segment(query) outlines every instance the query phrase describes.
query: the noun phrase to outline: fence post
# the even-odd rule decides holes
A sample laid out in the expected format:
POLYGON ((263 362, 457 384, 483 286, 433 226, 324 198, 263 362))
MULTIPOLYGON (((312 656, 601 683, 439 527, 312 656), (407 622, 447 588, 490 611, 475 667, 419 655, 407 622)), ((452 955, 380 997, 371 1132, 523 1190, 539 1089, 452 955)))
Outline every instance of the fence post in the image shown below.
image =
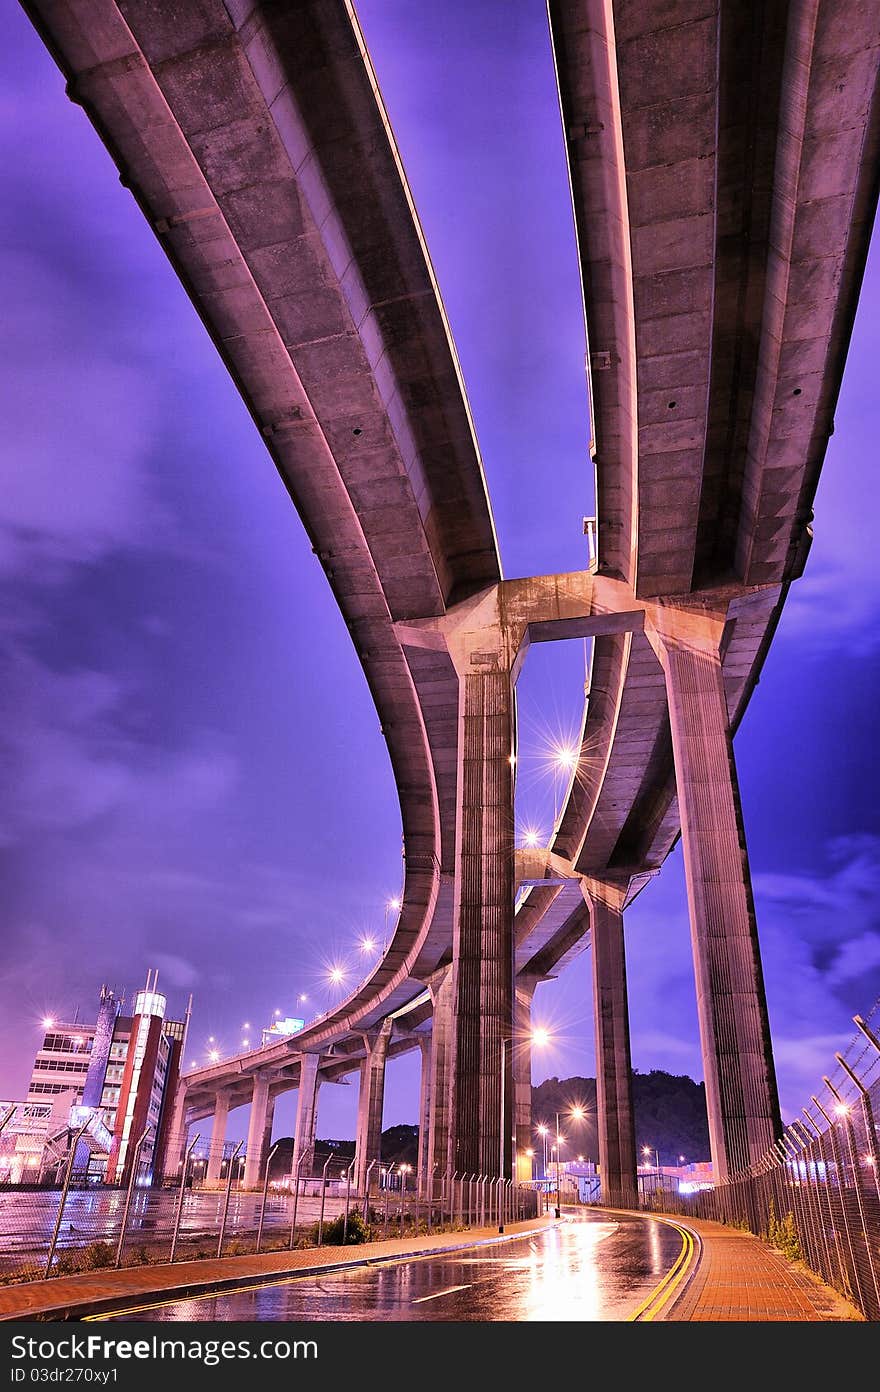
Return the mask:
POLYGON ((815 1235, 808 1162, 804 1155, 804 1142, 794 1122, 787 1129, 785 1134, 791 1138, 789 1142, 793 1149, 793 1157, 797 1177, 796 1186, 797 1197, 800 1209, 800 1240, 802 1252, 806 1255, 808 1263, 814 1271, 822 1272, 819 1264, 821 1255, 815 1235), (804 1174, 800 1175, 803 1164, 804 1174))
POLYGON ((351 1184, 351 1173, 355 1162, 353 1157, 346 1171, 346 1189, 343 1230, 343 1245, 346 1245, 347 1241, 351 1184))
POLYGON ((59 1206, 47 1256, 47 1260, 44 1275, 47 1279, 51 1274, 51 1269, 67 1197, 70 1185, 77 1146, 89 1123, 90 1117, 80 1128, 72 1139, 62 1188, 59 1200, 59 1206))
POLYGON ((330 1165, 334 1157, 332 1155, 327 1158, 322 1171, 322 1186, 317 1243, 318 1247, 323 1245, 323 1237, 324 1217, 326 1197, 327 1173, 330 1165))
POLYGON ((362 1217, 365 1225, 368 1219, 370 1184, 370 1177, 373 1167, 378 1163, 376 1159, 372 1159, 369 1163, 366 1170, 365 1179, 365 1191, 362 1210, 362 1217))
POLYGON ((293 1250, 295 1237, 297 1212, 299 1193, 300 1174, 303 1162, 308 1156, 313 1154, 313 1148, 309 1147, 301 1153, 297 1161, 295 1177, 294 1199, 289 1249, 293 1250))
POLYGON ((220 1258, 227 1219, 233 1179, 233 1165, 241 1150, 244 1142, 239 1141, 229 1159, 227 1180, 218 1244, 217 1257, 220 1258))
POLYGON ((393 1169, 393 1164, 389 1164, 385 1172, 385 1183, 383 1213, 383 1240, 387 1240, 388 1218, 389 1194, 391 1174, 393 1169))
POLYGON ((400 1221, 400 1235, 402 1239, 404 1234, 405 1214, 405 1200, 406 1184, 407 1166, 403 1164, 400 1168, 401 1182, 400 1221))
POLYGON ((433 1162, 428 1177, 428 1197, 427 1220, 427 1230, 429 1234, 432 1232, 433 1212, 433 1203, 435 1180, 435 1173, 437 1166, 437 1162, 433 1162))
POLYGON ((256 1247, 255 1250, 256 1254, 260 1254, 264 1222, 265 1210, 267 1202, 269 1179, 269 1173, 271 1160, 278 1149, 278 1143, 276 1143, 269 1152, 267 1157, 258 1228, 256 1247))
POLYGON ((878 1150, 877 1137, 869 1091, 839 1053, 834 1056, 859 1091, 868 1150, 868 1163, 873 1169, 878 1199, 880 1199, 880 1150, 878 1150))
POLYGON ((120 1268, 126 1232, 127 1223, 129 1215, 141 1149, 152 1127, 148 1124, 135 1144, 133 1150, 130 1174, 121 1222, 120 1233, 116 1251, 115 1268, 120 1268))
MULTIPOLYGON (((852 1171, 852 1178, 860 1224, 859 1231, 865 1241, 865 1251, 875 1295, 874 1311, 880 1309, 880 1287, 872 1250, 872 1239, 868 1232, 866 1216, 861 1186, 861 1172, 853 1125, 850 1114, 850 1107, 837 1092, 828 1079, 822 1077, 831 1095, 835 1098, 836 1110, 846 1135, 852 1171)), ((863 1312, 867 1317, 872 1313, 867 1306, 863 1305, 863 1312)), ((854 1266, 858 1266, 853 1252, 854 1266)))
POLYGON ((176 1206, 175 1219, 170 1252, 169 1262, 173 1263, 175 1255, 182 1213, 183 1202, 189 1163, 193 1150, 200 1137, 198 1132, 186 1150, 182 1162, 180 1184, 176 1206))
POLYGON ((829 1142, 836 1171, 839 1200, 846 1240, 846 1246, 848 1261, 842 1273, 849 1289, 848 1293, 853 1296, 864 1312, 865 1304, 858 1269, 855 1257, 844 1191, 845 1172, 835 1130, 835 1123, 815 1096, 811 1094, 811 1100, 817 1108, 828 1124, 829 1142))
POLYGON ((829 1284, 848 1286, 831 1199, 829 1171, 821 1132, 806 1109, 801 1109, 809 1125, 812 1145, 816 1148, 817 1204, 820 1225, 827 1256, 829 1284), (827 1224, 822 1215, 821 1195, 824 1191, 825 1197, 825 1205, 828 1215, 827 1224), (834 1254, 833 1258, 829 1236, 829 1229, 834 1241, 834 1254), (819 1183, 820 1165, 824 1176, 821 1187, 819 1183))
MULTIPOLYGON (((451 1176, 449 1186, 450 1220, 450 1227, 454 1229, 455 1223, 455 1218, 454 1214, 455 1206, 455 1182, 457 1171, 453 1170, 451 1176)), ((450 1172, 447 1169, 447 1174, 450 1172)))

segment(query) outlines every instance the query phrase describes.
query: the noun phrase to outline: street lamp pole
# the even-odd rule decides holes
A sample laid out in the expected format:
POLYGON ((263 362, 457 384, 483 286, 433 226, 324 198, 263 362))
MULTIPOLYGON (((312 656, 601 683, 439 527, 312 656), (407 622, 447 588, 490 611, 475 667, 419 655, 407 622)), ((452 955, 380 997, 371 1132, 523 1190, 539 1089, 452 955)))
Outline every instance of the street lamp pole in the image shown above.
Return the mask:
MULTIPOLYGON (((499 1177, 503 1182, 504 1174, 504 1168, 505 1148, 504 1144, 505 1134, 505 1099, 506 1063, 506 1051, 507 1039, 502 1035, 501 1043, 500 1114, 499 1141, 499 1177)), ((504 1232, 503 1214, 499 1205, 499 1219, 498 1230, 500 1234, 504 1232)))
POLYGON ((555 1149, 556 1157, 556 1198, 555 1217, 558 1219, 561 1215, 561 1195, 560 1172, 560 1143, 559 1114, 557 1110, 556 1115, 556 1145, 555 1149))

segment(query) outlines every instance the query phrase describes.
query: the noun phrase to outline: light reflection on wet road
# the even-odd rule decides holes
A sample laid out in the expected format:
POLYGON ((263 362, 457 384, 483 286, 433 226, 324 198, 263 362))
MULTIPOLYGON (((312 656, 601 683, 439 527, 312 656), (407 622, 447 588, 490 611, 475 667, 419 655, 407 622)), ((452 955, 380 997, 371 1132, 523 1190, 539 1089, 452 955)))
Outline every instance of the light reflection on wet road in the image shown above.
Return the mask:
POLYGON ((259 1289, 180 1301, 155 1309, 126 1313, 118 1318, 166 1321, 398 1321, 624 1321, 671 1268, 681 1249, 681 1235, 674 1229, 653 1219, 588 1214, 539 1235, 433 1258, 306 1277, 259 1289))

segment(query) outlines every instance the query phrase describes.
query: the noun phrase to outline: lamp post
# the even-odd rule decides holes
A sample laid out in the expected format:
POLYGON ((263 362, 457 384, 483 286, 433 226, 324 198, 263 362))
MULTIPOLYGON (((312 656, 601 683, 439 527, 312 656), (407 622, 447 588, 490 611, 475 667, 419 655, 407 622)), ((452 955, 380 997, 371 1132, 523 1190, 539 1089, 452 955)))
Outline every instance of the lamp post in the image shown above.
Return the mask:
POLYGON ((555 1175, 556 1185, 556 1194, 555 1217, 558 1219, 561 1215, 561 1188, 560 1173, 561 1151, 561 1143, 563 1139, 560 1134, 559 1123, 559 1114, 557 1110, 556 1115, 556 1133, 555 1158, 556 1171, 555 1175))
POLYGON ((542 1168, 542 1179, 546 1182, 547 1176, 547 1143, 548 1127, 542 1123, 537 1128, 537 1132, 542 1138, 543 1145, 542 1168))

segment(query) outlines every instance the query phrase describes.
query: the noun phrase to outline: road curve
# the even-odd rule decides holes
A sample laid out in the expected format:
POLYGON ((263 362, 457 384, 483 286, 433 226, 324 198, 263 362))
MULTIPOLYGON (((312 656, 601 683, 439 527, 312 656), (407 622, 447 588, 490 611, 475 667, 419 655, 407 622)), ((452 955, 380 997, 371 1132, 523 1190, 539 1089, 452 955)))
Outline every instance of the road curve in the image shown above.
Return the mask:
POLYGON ((648 1317, 675 1293, 690 1267, 681 1259, 691 1251, 681 1228, 661 1219, 618 1213, 592 1212, 540 1234, 433 1257, 282 1280, 221 1296, 163 1302, 116 1312, 101 1319, 149 1321, 384 1321, 552 1321, 621 1322, 648 1317))

